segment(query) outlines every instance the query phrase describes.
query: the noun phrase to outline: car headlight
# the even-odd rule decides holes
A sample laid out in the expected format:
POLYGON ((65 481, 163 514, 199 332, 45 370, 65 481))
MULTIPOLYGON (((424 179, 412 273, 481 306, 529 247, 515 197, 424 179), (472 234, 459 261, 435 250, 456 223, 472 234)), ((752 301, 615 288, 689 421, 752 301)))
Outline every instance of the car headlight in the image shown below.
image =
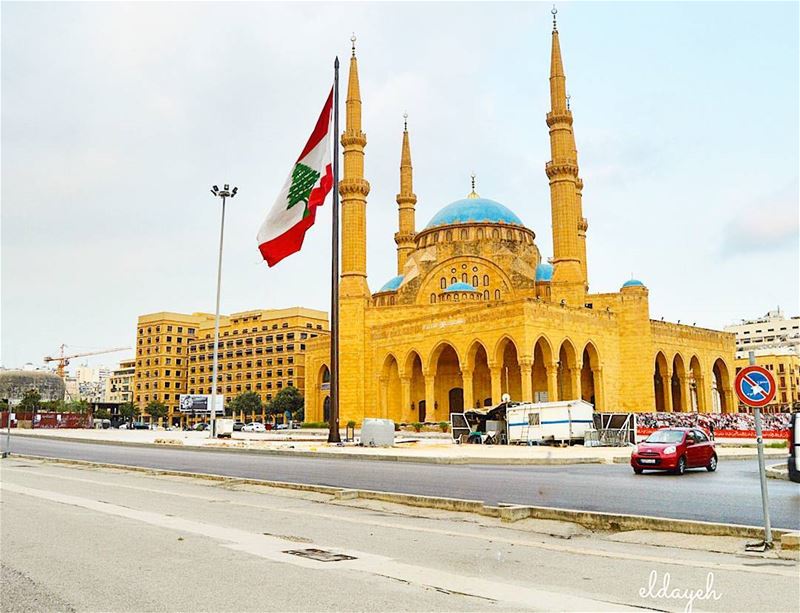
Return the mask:
POLYGON ((668 446, 668 447, 664 449, 664 453, 668 455, 673 454, 676 452, 676 446, 668 446))

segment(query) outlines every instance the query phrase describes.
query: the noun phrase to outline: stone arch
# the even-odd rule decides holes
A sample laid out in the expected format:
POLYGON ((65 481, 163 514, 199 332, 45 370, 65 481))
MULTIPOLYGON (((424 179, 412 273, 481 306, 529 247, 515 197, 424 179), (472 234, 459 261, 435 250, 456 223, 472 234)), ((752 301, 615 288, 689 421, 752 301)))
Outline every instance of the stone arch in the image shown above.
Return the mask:
POLYGON ((684 412, 688 410, 688 402, 686 365, 683 357, 680 353, 676 353, 673 358, 672 363, 672 383, 671 387, 672 393, 672 411, 677 412, 684 412))
POLYGON ((600 361, 599 354, 596 347, 592 341, 588 341, 584 347, 582 354, 582 361, 580 383, 581 394, 581 399, 592 404, 593 406, 598 407, 601 394, 599 389, 600 379, 598 375, 600 367, 600 361))
POLYGON ((689 392, 690 398, 687 404, 687 408, 695 412, 706 412, 706 407, 704 389, 704 377, 700 361, 696 354, 691 356, 689 363, 689 392))
MULTIPOLYGON (((484 343, 479 340, 474 340, 469 346, 466 355, 466 359, 465 372, 471 375, 472 380, 471 397, 465 393, 465 408, 488 406, 492 405, 491 382, 491 373, 489 367, 489 354, 484 343)), ((468 388, 466 380, 464 386, 468 388)), ((471 390, 464 389, 466 393, 471 390)))
POLYGON ((712 403, 713 411, 724 413, 734 412, 732 393, 730 393, 731 387, 730 373, 727 365, 722 358, 717 358, 714 362, 712 368, 712 403))
POLYGON ((531 371, 533 400, 537 402, 556 401, 556 389, 549 374, 555 372, 552 344, 546 335, 541 335, 534 344, 532 353, 533 357, 533 362, 531 371))
POLYGON ((579 398, 580 394, 580 371, 578 363, 578 356, 574 344, 569 338, 565 338, 560 344, 559 349, 557 367, 557 392, 559 400, 574 400, 579 398))
POLYGON ((307 420, 325 421, 329 421, 330 415, 330 386, 331 374, 328 365, 323 363, 318 370, 317 375, 316 384, 314 390, 317 396, 315 405, 321 413, 314 419, 307 415, 307 420))
POLYGON ((380 377, 380 394, 379 396, 381 405, 379 409, 381 417, 398 422, 402 421, 402 414, 403 408, 401 404, 402 396, 399 366, 398 361, 394 354, 389 353, 384 360, 383 366, 380 377))
POLYGON ((662 351, 658 351, 655 357, 653 381, 655 398, 655 410, 658 412, 663 412, 671 410, 671 403, 669 402, 670 382, 670 370, 665 356, 662 351))
POLYGON ((448 341, 440 341, 432 352, 429 361, 429 376, 434 375, 433 388, 434 407, 427 407, 427 421, 445 420, 449 418, 450 413, 463 411, 463 382, 461 370, 462 361, 453 343, 448 341))
POLYGON ((407 355, 404 361, 404 367, 401 375, 408 380, 409 391, 408 398, 408 407, 402 407, 403 411, 408 411, 407 418, 402 420, 407 422, 424 421, 426 409, 425 404, 425 379, 422 359, 420 353, 412 349, 407 355))
POLYGON ((496 342, 494 353, 494 367, 499 372, 494 376, 499 377, 499 397, 492 400, 496 403, 500 402, 503 394, 509 394, 514 401, 531 400, 522 398, 522 385, 520 367, 520 358, 517 345, 511 337, 505 335, 496 342))

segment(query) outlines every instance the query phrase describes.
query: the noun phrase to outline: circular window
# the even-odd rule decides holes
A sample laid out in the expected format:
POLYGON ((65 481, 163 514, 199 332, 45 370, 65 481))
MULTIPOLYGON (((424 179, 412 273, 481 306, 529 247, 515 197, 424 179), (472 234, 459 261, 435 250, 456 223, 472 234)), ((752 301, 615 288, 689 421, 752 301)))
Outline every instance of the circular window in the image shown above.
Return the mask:
POLYGON ((456 271, 455 267, 454 269, 453 267, 451 270, 451 273, 455 273, 456 271))

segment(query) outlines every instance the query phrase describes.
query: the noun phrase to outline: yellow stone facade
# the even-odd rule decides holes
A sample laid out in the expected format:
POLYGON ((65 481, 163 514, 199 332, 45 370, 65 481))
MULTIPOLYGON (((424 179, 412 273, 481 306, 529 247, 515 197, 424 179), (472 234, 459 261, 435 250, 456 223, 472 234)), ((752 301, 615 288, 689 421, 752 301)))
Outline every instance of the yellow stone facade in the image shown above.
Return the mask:
MULTIPOLYGON (((425 228, 416 230, 410 139, 406 126, 402 140, 396 240, 398 275, 374 293, 369 292, 366 271, 366 218, 369 184, 364 177, 365 135, 362 130, 360 88, 355 50, 351 59, 346 106, 347 124, 341 139, 344 150, 344 174, 339 186, 342 199, 342 266, 340 292, 340 423, 381 416, 400 422, 448 420, 449 413, 466 407, 495 405, 507 392, 514 401, 586 399, 600 411, 736 411, 733 394, 734 334, 649 319, 649 291, 640 281, 629 280, 615 293, 589 293, 586 243, 588 223, 583 214, 583 193, 558 32, 553 28, 550 85, 551 108, 545 119, 550 133, 551 159, 544 167, 550 185, 554 254, 550 264, 543 259, 535 242, 536 235, 503 205, 479 196, 475 189, 465 198, 443 208, 425 228)), ((306 420, 327 420, 330 353, 329 338, 321 338, 307 345, 306 420)))
MULTIPOLYGON (((282 388, 292 386, 304 393, 306 385, 304 356, 308 342, 329 335, 327 312, 293 306, 285 309, 247 311, 220 317, 219 369, 217 390, 227 401, 249 390, 258 393, 263 402, 269 402, 282 388)), ((168 407, 167 423, 178 424, 184 416, 178 412, 179 395, 187 393, 210 394, 212 390, 214 315, 206 313, 186 314, 162 312, 139 316, 137 328, 137 352, 134 379, 135 403, 142 412, 151 400, 163 401, 168 407)), ((237 416, 264 419, 263 412, 259 415, 237 416)))

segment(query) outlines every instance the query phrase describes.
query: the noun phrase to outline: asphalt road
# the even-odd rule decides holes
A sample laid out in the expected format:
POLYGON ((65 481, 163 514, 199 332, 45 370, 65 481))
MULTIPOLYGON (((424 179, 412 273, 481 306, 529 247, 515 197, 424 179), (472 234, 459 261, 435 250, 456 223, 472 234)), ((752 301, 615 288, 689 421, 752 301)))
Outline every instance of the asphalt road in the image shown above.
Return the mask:
MULTIPOLYGON (((477 500, 492 504, 500 502, 749 525, 763 525, 757 460, 728 460, 721 462, 716 473, 695 469, 681 476, 657 473, 634 475, 628 465, 510 466, 484 465, 445 465, 382 461, 268 456, 240 451, 221 452, 196 449, 140 447, 38 439, 12 436, 11 449, 16 453, 248 478, 477 500)), ((787 481, 769 479, 768 483, 771 521, 774 528, 800 530, 800 486, 787 481)))

